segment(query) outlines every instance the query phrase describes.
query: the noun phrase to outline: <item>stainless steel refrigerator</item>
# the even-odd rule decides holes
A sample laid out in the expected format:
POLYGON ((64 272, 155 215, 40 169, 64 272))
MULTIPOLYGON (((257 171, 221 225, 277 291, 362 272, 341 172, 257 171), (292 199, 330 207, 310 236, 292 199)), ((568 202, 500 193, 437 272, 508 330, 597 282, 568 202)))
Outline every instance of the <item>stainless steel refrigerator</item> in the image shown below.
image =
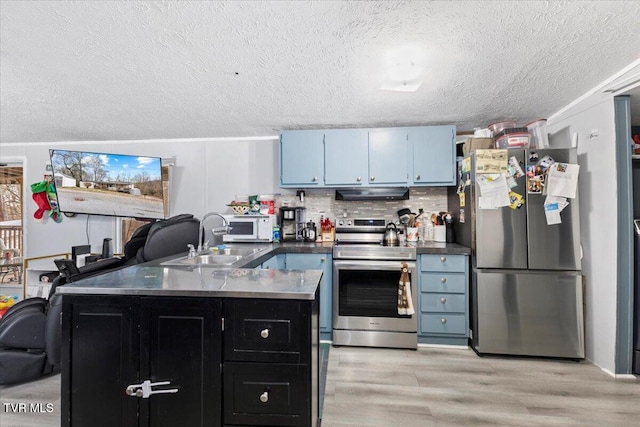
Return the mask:
MULTIPOLYGON (((569 205, 560 213, 561 224, 547 225, 544 207, 545 194, 527 192, 527 175, 515 179, 516 186, 510 190, 522 196, 524 203, 518 208, 504 207, 493 209, 478 209, 479 190, 476 181, 476 154, 469 155, 470 171, 463 173, 459 161, 459 187, 449 189, 449 209, 456 220, 455 229, 457 242, 472 247, 471 322, 471 344, 476 353, 573 358, 584 358, 583 286, 582 282, 579 213, 578 198, 568 199, 569 205), (458 192, 465 193, 462 199, 458 192)), ((507 158, 514 158, 525 174, 528 166, 534 166, 547 155, 556 162, 578 164, 576 149, 550 149, 538 150, 510 149, 507 158)))

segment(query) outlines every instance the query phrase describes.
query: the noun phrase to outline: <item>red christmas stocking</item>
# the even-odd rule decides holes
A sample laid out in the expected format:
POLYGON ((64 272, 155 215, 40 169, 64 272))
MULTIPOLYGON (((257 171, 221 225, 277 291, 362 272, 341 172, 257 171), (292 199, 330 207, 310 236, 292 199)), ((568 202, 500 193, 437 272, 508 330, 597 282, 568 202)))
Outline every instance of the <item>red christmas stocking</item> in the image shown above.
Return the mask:
POLYGON ((38 207, 34 214, 34 219, 42 219, 45 211, 51 210, 51 206, 46 193, 47 185, 47 181, 43 181, 31 185, 32 193, 33 191, 32 198, 36 203, 38 207))

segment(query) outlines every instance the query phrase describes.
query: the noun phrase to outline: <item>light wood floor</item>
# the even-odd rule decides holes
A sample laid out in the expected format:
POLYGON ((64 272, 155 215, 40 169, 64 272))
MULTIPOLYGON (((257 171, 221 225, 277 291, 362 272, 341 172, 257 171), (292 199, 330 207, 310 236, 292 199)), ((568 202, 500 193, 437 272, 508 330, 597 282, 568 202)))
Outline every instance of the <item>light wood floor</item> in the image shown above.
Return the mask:
MULTIPOLYGON (((331 347, 329 357, 322 427, 371 426, 405 427, 486 425, 493 426, 640 426, 640 379, 616 380, 588 362, 479 357, 467 349, 420 348, 416 351, 349 347, 331 347)), ((37 381, 19 385, 0 387, 0 427, 60 426, 60 374, 37 381), (4 404, 20 402, 53 403, 55 409, 50 413, 11 413, 4 404)))

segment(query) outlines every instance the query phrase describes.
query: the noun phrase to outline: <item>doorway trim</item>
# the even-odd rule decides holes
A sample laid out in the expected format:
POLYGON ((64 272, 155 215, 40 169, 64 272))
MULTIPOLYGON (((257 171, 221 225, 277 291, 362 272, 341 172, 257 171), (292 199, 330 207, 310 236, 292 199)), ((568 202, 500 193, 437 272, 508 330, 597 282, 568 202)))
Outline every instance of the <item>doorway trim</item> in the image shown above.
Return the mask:
MULTIPOLYGON (((0 155, 0 163, 5 163, 13 165, 20 165, 22 168, 23 185, 22 186, 22 251, 23 260, 25 258, 28 250, 27 244, 28 240, 26 223, 27 217, 26 201, 28 200, 27 181, 26 177, 27 175, 27 160, 26 156, 4 156, 0 155)), ((26 279, 24 270, 23 272, 23 284, 26 279)))

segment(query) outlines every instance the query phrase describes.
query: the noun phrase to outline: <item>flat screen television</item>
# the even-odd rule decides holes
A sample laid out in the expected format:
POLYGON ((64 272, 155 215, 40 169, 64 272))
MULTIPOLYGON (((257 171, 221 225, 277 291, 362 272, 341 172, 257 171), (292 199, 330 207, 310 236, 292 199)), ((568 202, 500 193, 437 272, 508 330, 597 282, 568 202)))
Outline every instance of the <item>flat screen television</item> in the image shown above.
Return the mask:
POLYGON ((49 151, 54 182, 60 211, 65 213, 86 214, 152 219, 165 219, 165 209, 161 158, 119 154, 113 154, 55 149, 49 151))

